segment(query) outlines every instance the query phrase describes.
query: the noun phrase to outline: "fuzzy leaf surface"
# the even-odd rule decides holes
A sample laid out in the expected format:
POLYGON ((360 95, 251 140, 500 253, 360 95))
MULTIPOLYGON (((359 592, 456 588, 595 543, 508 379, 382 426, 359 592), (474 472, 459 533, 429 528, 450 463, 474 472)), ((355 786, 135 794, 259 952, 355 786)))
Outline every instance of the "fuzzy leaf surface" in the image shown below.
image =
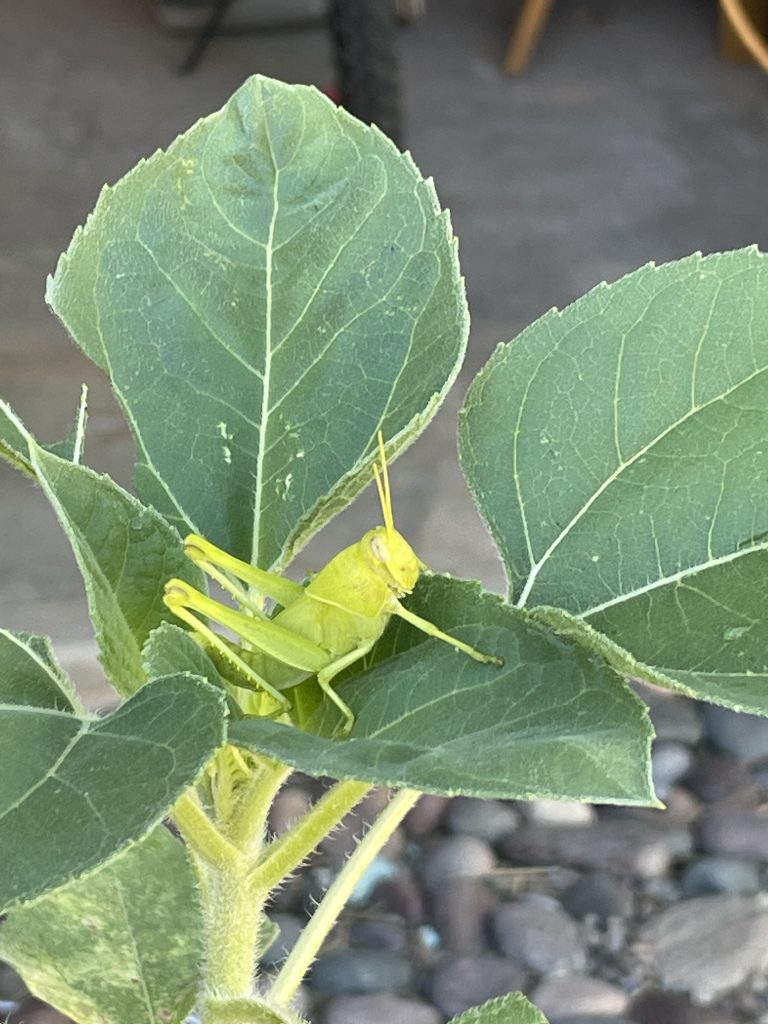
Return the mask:
POLYGON ((71 684, 63 671, 56 661, 48 639, 23 632, 0 629, 0 705, 27 705, 67 712, 81 709, 71 684))
POLYGON ((0 930, 0 956, 21 974, 31 992, 81 1024, 123 1024, 127 1021, 141 1021, 150 1024, 181 1024, 192 1008, 198 992, 202 939, 201 917, 193 873, 182 844, 161 826, 118 858, 85 878, 70 884, 28 906, 16 907, 0 930))
POLYGON ((491 1000, 482 1005, 471 1009, 451 1019, 450 1024, 549 1024, 541 1012, 520 993, 512 993, 505 996, 491 1000))
POLYGON ((392 455, 409 443, 427 424, 455 376, 465 348, 468 321, 453 235, 430 182, 377 130, 357 122, 315 90, 256 77, 244 83, 222 110, 206 118, 102 193, 95 211, 75 236, 49 284, 47 299, 81 348, 109 374, 140 451, 136 482, 139 494, 183 530, 190 526, 233 554, 265 567, 280 563, 368 483, 377 429, 382 428, 392 455))
MULTIPOLYGON (((470 388, 461 417, 461 457, 470 486, 501 551, 515 600, 522 607, 548 606, 584 623, 648 670, 644 673, 707 700, 768 714, 768 271, 768 258, 752 249, 645 267, 612 285, 601 285, 562 312, 550 311, 511 344, 501 346, 470 388)), ((587 644, 595 651, 598 638, 594 633, 587 644)))
POLYGON ((184 555, 179 536, 160 514, 143 504, 108 478, 80 465, 68 462, 29 441, 32 467, 70 542, 84 580, 89 608, 106 674, 121 695, 129 695, 145 682, 141 649, 151 630, 172 617, 162 602, 164 584, 171 577, 178 576, 199 587, 204 586, 201 573, 184 555))
POLYGON ((336 687, 357 717, 350 737, 340 742, 329 738, 338 722, 334 708, 326 700, 312 724, 319 736, 267 719, 250 718, 229 722, 228 741, 277 758, 309 774, 358 779, 380 785, 406 786, 429 792, 526 799, 542 796, 637 804, 654 802, 649 775, 650 725, 643 705, 602 661, 532 622, 526 613, 506 605, 495 596, 482 593, 477 585, 444 577, 425 578, 409 602, 409 608, 480 650, 504 658, 503 667, 481 664, 399 621, 392 622, 375 655, 377 664, 336 687))
POLYGON ((50 709, 5 704, 0 707, 0 777, 4 781, 0 801, 0 911, 16 902, 27 901, 80 876, 104 862, 156 825, 185 788, 189 787, 222 741, 224 732, 224 702, 221 692, 193 676, 180 674, 151 682, 106 719, 82 718, 50 709))

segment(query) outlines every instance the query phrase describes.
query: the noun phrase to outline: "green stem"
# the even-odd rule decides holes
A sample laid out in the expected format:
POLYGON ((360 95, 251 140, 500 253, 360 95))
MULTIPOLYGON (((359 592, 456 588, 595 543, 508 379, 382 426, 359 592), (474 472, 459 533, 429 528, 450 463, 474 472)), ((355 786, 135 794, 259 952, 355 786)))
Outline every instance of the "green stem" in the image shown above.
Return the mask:
POLYGON ((235 864, 240 856, 239 852, 219 831, 189 790, 176 803, 172 812, 173 819, 189 847, 205 864, 215 867, 235 864))
POLYGON ((205 902, 204 912, 206 928, 206 972, 205 983, 206 995, 225 1000, 249 998, 252 994, 255 969, 256 944, 263 903, 255 898, 247 882, 247 865, 244 858, 240 865, 227 867, 210 873, 205 902))
POLYGON ((265 762, 263 769, 246 783, 245 791, 235 807, 229 832, 232 841, 240 848, 245 850, 252 856, 259 853, 263 845, 268 814, 277 793, 293 770, 289 767, 277 762, 265 762))
POLYGON ((316 956, 321 946, 365 871, 410 809, 414 806, 421 794, 417 791, 405 789, 399 792, 375 821, 328 890, 286 961, 270 990, 270 996, 278 1005, 286 1005, 291 1002, 303 978, 316 956))
POLYGON ((334 785, 301 819, 285 836, 271 844, 254 870, 253 881, 259 890, 269 892, 297 867, 342 820, 366 794, 371 788, 367 782, 346 781, 334 785))

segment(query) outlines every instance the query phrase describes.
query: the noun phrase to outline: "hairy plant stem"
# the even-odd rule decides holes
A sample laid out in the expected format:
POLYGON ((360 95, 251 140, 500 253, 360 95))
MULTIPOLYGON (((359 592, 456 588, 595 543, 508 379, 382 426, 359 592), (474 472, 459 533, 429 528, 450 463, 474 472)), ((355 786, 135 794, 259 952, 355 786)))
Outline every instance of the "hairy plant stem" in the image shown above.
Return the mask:
POLYGON ((337 783, 283 836, 264 849, 268 810, 290 771, 286 765, 264 759, 244 786, 225 822, 213 823, 192 794, 182 798, 179 825, 197 860, 206 929, 206 957, 205 988, 202 1010, 204 1024, 271 1024, 281 1021, 291 1024, 299 1020, 288 1006, 293 994, 278 1004, 271 992, 268 1002, 255 996, 253 987, 258 958, 257 940, 265 902, 270 892, 295 870, 369 790, 369 784, 353 781, 337 783))
POLYGON ((406 789, 400 791, 375 821, 345 865, 318 906, 286 961, 270 990, 271 999, 278 1005, 290 1004, 303 978, 316 956, 321 946, 365 871, 407 813, 414 805, 422 794, 413 790, 406 789))
POLYGON ((337 782, 282 838, 272 843, 255 869, 254 875, 260 887, 270 891, 299 866, 302 862, 357 804, 371 788, 369 784, 353 781, 337 782))
POLYGON ((239 856, 238 850, 218 829, 199 804, 196 796, 190 791, 181 796, 172 810, 172 817, 188 846, 201 862, 208 865, 222 865, 235 862, 239 856))

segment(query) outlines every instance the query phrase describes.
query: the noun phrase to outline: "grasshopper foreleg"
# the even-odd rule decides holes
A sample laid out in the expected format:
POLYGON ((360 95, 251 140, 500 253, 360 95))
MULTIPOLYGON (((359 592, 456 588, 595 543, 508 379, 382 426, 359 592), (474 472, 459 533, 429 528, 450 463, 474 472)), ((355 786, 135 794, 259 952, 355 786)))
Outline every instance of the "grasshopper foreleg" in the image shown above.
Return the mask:
POLYGON ((478 662, 500 666, 503 664, 503 660, 495 656, 484 654, 471 646, 445 633, 432 623, 405 608, 399 601, 395 601, 393 613, 408 622, 427 635, 446 643, 465 653, 478 662))

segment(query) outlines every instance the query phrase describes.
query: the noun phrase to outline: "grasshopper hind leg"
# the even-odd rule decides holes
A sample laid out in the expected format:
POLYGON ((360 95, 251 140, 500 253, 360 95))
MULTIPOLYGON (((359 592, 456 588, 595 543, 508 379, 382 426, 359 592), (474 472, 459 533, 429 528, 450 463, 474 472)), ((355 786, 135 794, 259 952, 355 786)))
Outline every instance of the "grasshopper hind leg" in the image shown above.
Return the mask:
POLYGON ((284 711, 292 711, 292 704, 287 698, 264 679, 213 630, 204 623, 189 607, 189 591, 194 592, 185 585, 180 586, 171 581, 165 588, 164 603, 174 614, 207 640, 216 651, 244 677, 243 684, 246 688, 264 692, 277 701, 284 711))

